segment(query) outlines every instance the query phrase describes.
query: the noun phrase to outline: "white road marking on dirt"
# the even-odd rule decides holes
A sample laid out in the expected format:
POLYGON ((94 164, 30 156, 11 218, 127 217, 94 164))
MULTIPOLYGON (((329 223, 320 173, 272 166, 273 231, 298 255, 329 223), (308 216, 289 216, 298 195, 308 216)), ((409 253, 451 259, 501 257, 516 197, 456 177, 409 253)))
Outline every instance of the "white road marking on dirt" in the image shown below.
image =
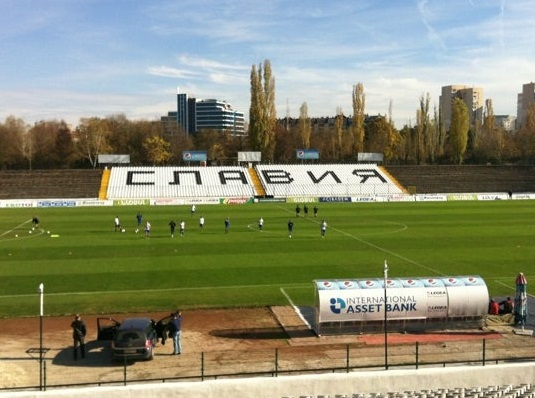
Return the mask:
POLYGON ((312 330, 312 327, 301 313, 298 307, 294 304, 289 295, 285 292, 284 288, 280 287, 280 289, 281 293, 285 296, 291 306, 299 317, 307 327, 311 330, 312 330))

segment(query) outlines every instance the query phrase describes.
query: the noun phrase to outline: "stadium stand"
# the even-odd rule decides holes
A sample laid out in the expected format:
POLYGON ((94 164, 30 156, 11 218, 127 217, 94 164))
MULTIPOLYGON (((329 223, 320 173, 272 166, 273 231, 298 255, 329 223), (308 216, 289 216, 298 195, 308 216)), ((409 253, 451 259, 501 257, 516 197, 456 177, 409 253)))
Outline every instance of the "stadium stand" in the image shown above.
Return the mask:
POLYGON ((17 199, 88 198, 97 198, 102 176, 102 170, 94 169, 70 169, 68 170, 35 170, 29 171, 25 170, 5 171, 0 171, 0 199, 17 199))
POLYGON ((107 194, 107 199, 159 198, 184 197, 200 198, 205 197, 251 197, 255 195, 254 187, 247 169, 238 166, 229 167, 112 167, 107 194))
POLYGON ((395 182, 375 164, 325 164, 319 165, 257 165, 256 168, 260 179, 267 195, 275 197, 298 196, 332 196, 336 197, 345 196, 364 196, 398 194, 403 192, 395 182))
MULTIPOLYGON (((369 178, 363 185, 362 178, 350 173, 356 167, 367 167, 367 165, 257 165, 256 170, 260 181, 255 181, 251 176, 251 170, 240 167, 216 167, 188 168, 192 170, 200 170, 203 185, 196 184, 193 178, 182 177, 181 188, 175 185, 169 185, 169 181, 158 182, 158 186, 144 186, 139 193, 139 185, 129 190, 123 180, 111 181, 113 173, 134 169, 147 171, 157 169, 153 167, 114 167, 110 173, 110 181, 103 184, 106 170, 93 169, 69 170, 6 170, 0 171, 0 199, 103 198, 175 197, 240 196, 333 196, 361 195, 371 193, 384 194, 406 190, 410 193, 465 193, 510 192, 516 193, 535 192, 535 166, 473 166, 469 165, 455 166, 445 165, 385 166, 386 172, 379 168, 381 175, 388 180, 388 184, 380 183, 379 177, 369 178), (264 174, 279 170, 279 177, 285 178, 287 171, 296 182, 291 184, 285 183, 269 184, 264 174), (218 172, 229 169, 230 173, 244 173, 247 185, 238 180, 228 180, 225 185, 221 184, 218 172), (323 176, 326 170, 334 171, 341 183, 339 185, 331 174, 323 176), (107 186, 108 192, 100 192, 101 186, 107 186), (306 172, 311 171, 313 177, 306 172)), ((166 167, 158 168, 164 174, 166 167)), ((179 170, 188 170, 186 166, 179 170)), ((269 178, 277 176, 276 172, 269 178)), ((121 178, 127 178, 124 173, 121 178)))
POLYGON ((398 182, 412 193, 475 193, 498 192, 511 192, 516 193, 535 192, 535 166, 497 166, 475 165, 436 165, 390 166, 385 167, 388 172, 396 178, 398 182))

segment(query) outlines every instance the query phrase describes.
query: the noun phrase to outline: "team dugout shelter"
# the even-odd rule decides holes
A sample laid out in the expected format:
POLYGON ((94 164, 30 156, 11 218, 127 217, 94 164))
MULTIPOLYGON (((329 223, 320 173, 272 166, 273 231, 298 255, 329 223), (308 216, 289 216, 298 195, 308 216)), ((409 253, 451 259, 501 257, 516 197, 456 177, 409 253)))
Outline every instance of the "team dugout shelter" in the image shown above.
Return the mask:
POLYGON ((427 277, 393 278, 380 279, 314 280, 315 292, 315 320, 314 331, 319 334, 378 332, 385 331, 385 322, 388 332, 412 332, 450 328, 472 328, 481 326, 484 316, 488 313, 489 295, 486 284, 480 276, 450 276, 448 277, 427 277))

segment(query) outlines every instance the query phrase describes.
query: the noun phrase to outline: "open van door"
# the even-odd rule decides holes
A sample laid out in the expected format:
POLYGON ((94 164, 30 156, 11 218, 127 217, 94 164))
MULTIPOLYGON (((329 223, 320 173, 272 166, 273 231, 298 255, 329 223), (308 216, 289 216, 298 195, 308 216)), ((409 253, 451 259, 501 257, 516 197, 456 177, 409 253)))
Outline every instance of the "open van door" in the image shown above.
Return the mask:
POLYGON ((111 341, 114 337, 117 330, 121 323, 113 318, 109 318, 99 317, 97 320, 97 341, 111 341))

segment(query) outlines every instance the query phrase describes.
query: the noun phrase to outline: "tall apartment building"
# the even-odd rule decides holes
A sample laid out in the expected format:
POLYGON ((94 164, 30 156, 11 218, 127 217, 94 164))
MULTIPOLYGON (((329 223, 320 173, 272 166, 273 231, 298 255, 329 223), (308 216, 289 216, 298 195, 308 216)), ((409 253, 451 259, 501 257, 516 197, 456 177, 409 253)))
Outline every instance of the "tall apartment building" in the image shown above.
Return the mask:
POLYGON ((441 90, 441 95, 439 101, 439 106, 441 118, 442 121, 446 130, 449 130, 451 124, 452 112, 452 102, 454 98, 461 98, 469 110, 470 124, 472 127, 478 120, 481 124, 483 120, 484 104, 484 90, 481 88, 471 87, 463 85, 450 85, 448 86, 443 86, 441 90))
POLYGON ((522 89, 522 93, 518 93, 517 106, 517 128, 520 128, 526 122, 527 114, 528 109, 531 104, 535 102, 535 83, 531 82, 523 85, 522 89))
POLYGON ((181 126, 187 134, 195 134, 200 130, 206 129, 226 131, 234 135, 245 135, 245 121, 243 112, 235 111, 230 104, 224 101, 214 99, 200 100, 188 97, 186 93, 177 92, 177 110, 168 112, 168 115, 161 117, 162 122, 175 122, 181 126))

